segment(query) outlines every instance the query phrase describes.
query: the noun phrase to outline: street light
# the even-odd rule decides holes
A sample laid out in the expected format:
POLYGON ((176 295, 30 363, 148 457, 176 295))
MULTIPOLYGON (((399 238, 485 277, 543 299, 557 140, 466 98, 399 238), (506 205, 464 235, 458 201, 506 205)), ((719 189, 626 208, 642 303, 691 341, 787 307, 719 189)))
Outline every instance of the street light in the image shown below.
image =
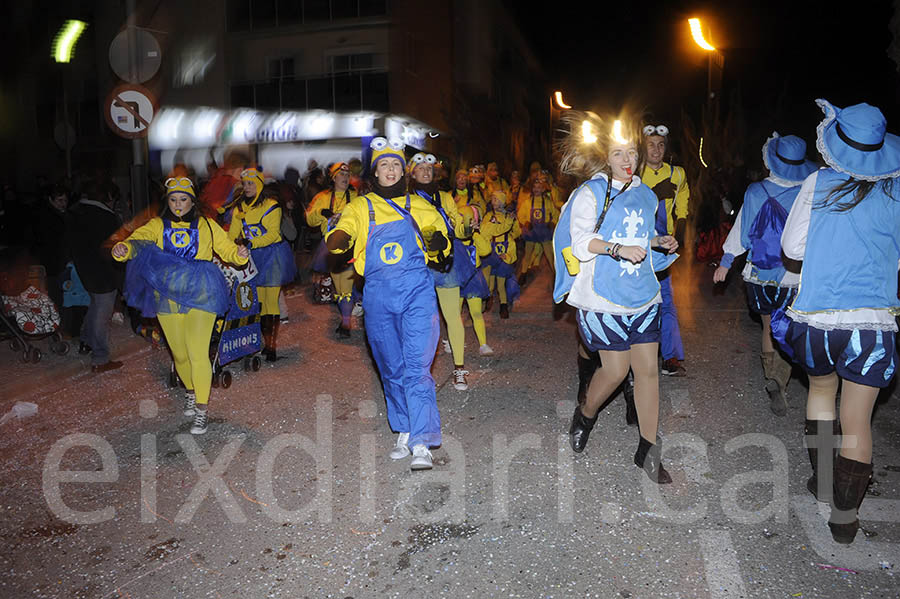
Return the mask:
POLYGON ((552 156, 553 146, 554 118, 554 112, 560 113, 556 118, 560 116, 562 111, 571 109, 573 107, 566 104, 563 99, 561 91, 557 90, 553 94, 549 99, 549 133, 550 153, 552 156))
POLYGON ((724 57, 716 48, 704 35, 700 18, 689 18, 688 23, 692 37, 697 46, 708 53, 708 73, 707 84, 708 82, 707 105, 708 109, 712 110, 712 103, 721 84, 721 78, 724 67, 724 57), (716 68, 716 82, 714 86, 713 75, 714 65, 716 68))
MULTIPOLYGON (((57 63, 66 64, 70 62, 74 54, 75 45, 87 26, 85 22, 78 20, 70 19, 65 22, 53 40, 52 49, 52 56, 57 63)), ((66 79, 64 67, 61 72, 62 82, 62 98, 64 114, 63 132, 63 144, 65 148, 67 177, 71 178, 71 150, 69 142, 69 122, 66 79)))
POLYGON ((570 109, 573 107, 566 104, 563 100, 561 91, 554 91, 554 98, 558 107, 561 109, 570 109))

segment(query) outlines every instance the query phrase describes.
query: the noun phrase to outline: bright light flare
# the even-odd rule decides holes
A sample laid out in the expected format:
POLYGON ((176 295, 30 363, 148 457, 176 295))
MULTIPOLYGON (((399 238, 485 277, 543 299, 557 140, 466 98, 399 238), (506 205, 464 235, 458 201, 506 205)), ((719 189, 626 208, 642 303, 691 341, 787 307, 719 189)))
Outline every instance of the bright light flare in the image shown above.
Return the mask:
POLYGON ((703 139, 701 136, 699 146, 699 157, 700 161, 703 166, 703 167, 708 168, 708 166, 705 162, 703 158, 703 139))
POLYGON ((52 46, 52 55, 57 63, 69 63, 73 55, 75 46, 82 33, 87 28, 87 23, 77 20, 67 20, 54 39, 52 46))
POLYGON ((592 127, 589 121, 585 120, 582 124, 582 132, 584 143, 591 144, 596 143, 598 139, 596 135, 592 132, 592 127))
POLYGON ((622 122, 619 120, 615 120, 613 125, 612 132, 612 137, 616 144, 627 144, 628 140, 623 136, 622 131, 622 122))
POLYGON ((689 24, 692 36, 696 44, 701 48, 707 51, 713 51, 717 49, 707 41, 705 39, 702 31, 700 19, 698 18, 689 18, 689 24))
POLYGON ((563 100, 561 91, 555 91, 554 98, 558 107, 562 109, 570 109, 573 107, 566 104, 563 100))

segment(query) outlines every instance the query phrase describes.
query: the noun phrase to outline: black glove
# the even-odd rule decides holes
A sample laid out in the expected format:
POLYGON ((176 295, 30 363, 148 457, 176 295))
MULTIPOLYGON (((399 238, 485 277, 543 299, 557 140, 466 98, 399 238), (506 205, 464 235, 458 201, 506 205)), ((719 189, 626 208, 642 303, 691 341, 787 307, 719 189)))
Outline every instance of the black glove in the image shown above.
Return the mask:
POLYGON ((430 253, 444 251, 448 246, 448 239, 439 231, 435 231, 435 232, 428 241, 427 246, 427 251, 430 253))
POLYGON ((334 214, 334 212, 330 209, 325 209, 321 210, 321 214, 323 218, 327 219, 331 218, 334 214))
POLYGON ((676 186, 673 184, 670 178, 666 178, 655 185, 652 189, 658 200, 660 201, 671 198, 674 198, 677 190, 676 186))

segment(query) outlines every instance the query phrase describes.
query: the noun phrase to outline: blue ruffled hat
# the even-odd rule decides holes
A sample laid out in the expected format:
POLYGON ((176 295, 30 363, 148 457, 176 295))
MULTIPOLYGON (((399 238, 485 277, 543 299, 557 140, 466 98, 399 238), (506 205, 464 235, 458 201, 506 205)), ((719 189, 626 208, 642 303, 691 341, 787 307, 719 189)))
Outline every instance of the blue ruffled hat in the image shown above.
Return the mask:
POLYGON ((817 128, 817 148, 827 164, 837 171, 844 173, 861 180, 873 181, 900 176, 900 137, 886 132, 886 119, 878 108, 865 103, 858 104, 842 109, 836 107, 824 99, 817 99, 816 103, 821 107, 826 116, 817 128))
POLYGON ((816 164, 806 158, 806 141, 796 136, 790 135, 781 137, 777 132, 773 132, 772 136, 766 141, 763 147, 763 161, 767 169, 775 176, 791 182, 801 182, 808 176, 817 169, 816 164))

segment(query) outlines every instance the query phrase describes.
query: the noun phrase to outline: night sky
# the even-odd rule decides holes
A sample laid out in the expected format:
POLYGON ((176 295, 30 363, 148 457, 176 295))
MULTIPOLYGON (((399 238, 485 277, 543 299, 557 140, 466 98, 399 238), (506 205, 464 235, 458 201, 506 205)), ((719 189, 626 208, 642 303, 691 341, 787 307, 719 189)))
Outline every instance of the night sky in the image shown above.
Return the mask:
POLYGON ((815 126, 823 115, 812 100, 821 96, 841 107, 864 101, 878 106, 886 114, 890 131, 900 133, 900 82, 896 65, 886 53, 893 39, 888 27, 894 11, 890 1, 828 2, 745 0, 719 2, 687 1, 617 3, 593 2, 559 4, 547 3, 541 8, 523 9, 521 2, 507 2, 548 72, 550 85, 563 90, 567 103, 581 109, 617 110, 625 104, 651 112, 658 121, 677 122, 683 106, 690 114, 698 114, 706 93, 706 55, 691 41, 686 19, 697 15, 709 23, 713 44, 725 54, 723 109, 728 110, 739 95, 744 117, 761 147, 766 132, 795 133, 813 142, 815 126))

